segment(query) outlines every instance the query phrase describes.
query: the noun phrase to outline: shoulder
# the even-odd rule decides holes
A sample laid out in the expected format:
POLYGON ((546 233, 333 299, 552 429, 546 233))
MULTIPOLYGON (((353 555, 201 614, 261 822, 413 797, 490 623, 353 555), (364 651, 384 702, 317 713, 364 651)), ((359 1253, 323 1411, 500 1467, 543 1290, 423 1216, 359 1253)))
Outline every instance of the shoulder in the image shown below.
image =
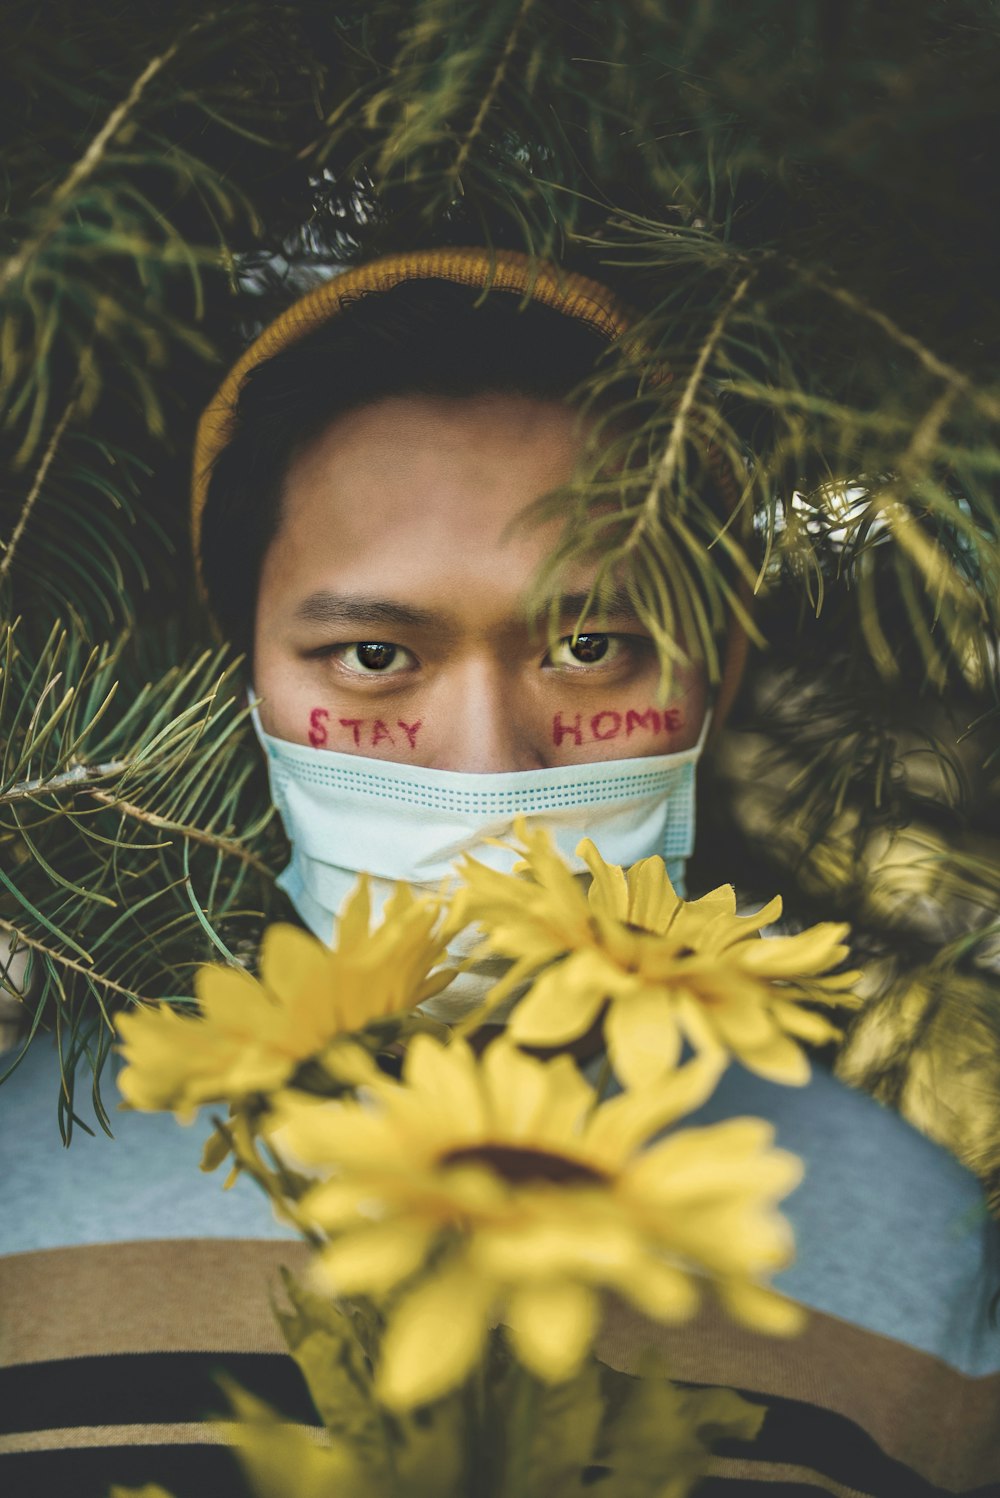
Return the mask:
POLYGON ((1000 1292, 1000 1229, 990 1216, 978 1181, 947 1152, 906 1123, 899 1115, 817 1067, 804 1088, 783 1087, 763 1081, 736 1064, 729 1069, 711 1100, 689 1120, 696 1125, 746 1113, 763 1117, 774 1123, 777 1144, 803 1157, 806 1176, 784 1206, 796 1234, 796 1263, 775 1280, 776 1287, 805 1305, 926 1352, 971 1376, 1000 1371, 1000 1329, 995 1325, 990 1303, 1000 1292))
POLYGON ((97 1119, 87 1077, 78 1074, 75 1103, 78 1118, 69 1148, 61 1142, 57 1119, 60 1079, 58 1057, 48 1037, 37 1037, 15 1072, 0 1087, 0 1178, 3 1182, 3 1210, 0 1214, 0 1255, 130 1240, 209 1238, 288 1238, 295 1235, 275 1219, 269 1203, 250 1181, 238 1181, 232 1191, 222 1191, 223 1174, 205 1175, 199 1169, 202 1146, 212 1127, 209 1109, 190 1127, 181 1127, 171 1116, 119 1111, 113 1064, 109 1063, 101 1086, 113 1136, 109 1137, 97 1119))

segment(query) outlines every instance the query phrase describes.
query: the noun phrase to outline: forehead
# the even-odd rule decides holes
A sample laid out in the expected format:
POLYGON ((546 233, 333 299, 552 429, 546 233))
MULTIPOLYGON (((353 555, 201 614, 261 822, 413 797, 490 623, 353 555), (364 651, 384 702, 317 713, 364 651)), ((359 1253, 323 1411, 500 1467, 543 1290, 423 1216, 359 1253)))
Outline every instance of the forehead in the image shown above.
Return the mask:
POLYGON ((506 393, 461 399, 415 395, 390 397, 341 415, 291 462, 283 490, 279 528, 263 564, 262 592, 293 609, 311 592, 331 589, 439 602, 443 591, 468 606, 511 607, 563 530, 558 518, 539 526, 515 524, 534 500, 570 480, 586 436, 577 413, 563 403, 506 393))

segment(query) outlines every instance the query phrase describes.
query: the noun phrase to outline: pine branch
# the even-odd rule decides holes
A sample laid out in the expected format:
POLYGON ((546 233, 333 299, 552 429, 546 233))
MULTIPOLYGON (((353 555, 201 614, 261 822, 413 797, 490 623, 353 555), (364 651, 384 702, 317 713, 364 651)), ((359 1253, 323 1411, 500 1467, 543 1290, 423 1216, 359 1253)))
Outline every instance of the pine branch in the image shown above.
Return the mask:
POLYGON ((49 206, 34 234, 0 269, 0 295, 23 275, 31 261, 42 249, 60 225, 64 207, 91 178, 104 159, 108 146, 135 110, 147 87, 160 72, 172 62, 184 41, 204 24, 200 22, 184 29, 182 35, 163 52, 149 61, 135 80, 127 95, 110 113, 83 153, 52 193, 49 206))
POLYGON ((800 268, 803 279, 819 285, 828 295, 851 311, 869 320, 887 335, 890 340, 908 352, 933 376, 947 383, 951 388, 953 395, 962 394, 975 404, 990 421, 1000 421, 1000 398, 991 391, 983 389, 965 374, 937 356, 923 341, 904 330, 886 313, 869 305, 861 298, 844 287, 825 284, 821 278, 800 268))
POLYGON ((3 546, 3 554, 0 558, 0 588, 8 576, 17 548, 45 482, 54 457, 73 414, 78 399, 78 389, 74 385, 74 390, 67 403, 40 461, 20 514, 10 538, 3 546))
POLYGON ((70 788, 74 793, 97 780, 119 777, 128 767, 130 762, 128 757, 96 765, 76 764, 70 769, 45 777, 37 777, 15 783, 0 792, 0 806, 21 800, 35 801, 43 794, 57 794, 70 788))
MULTIPOLYGON (((737 285, 720 310, 699 350, 693 367, 670 419, 669 434, 662 456, 657 464, 653 483, 650 487, 644 506, 644 515, 656 517, 675 480, 684 443, 688 438, 690 423, 696 399, 704 381, 709 362, 717 349, 733 311, 747 293, 752 281, 752 275, 746 275, 737 285)), ((627 550, 635 549, 642 537, 643 523, 641 519, 625 543, 627 550)))
MULTIPOLYGON (((251 851, 233 840, 215 835, 196 826, 187 825, 146 810, 116 796, 110 791, 88 790, 87 794, 93 799, 145 824, 160 830, 175 833, 185 840, 199 843, 229 857, 236 857, 268 878, 272 875, 267 863, 251 851)), ((122 770, 128 769, 128 762, 122 762, 122 770)))
POLYGON ((93 968, 42 942, 25 934, 23 930, 11 922, 0 918, 0 930, 17 939, 18 945, 43 955, 60 968, 68 972, 81 975, 105 989, 129 1000, 142 1002, 142 996, 105 975, 95 972, 93 968))
MULTIPOLYGON (((112 1009, 119 1003, 190 994, 194 967, 210 956, 252 949, 273 896, 273 872, 282 857, 258 751, 247 729, 249 708, 240 701, 235 666, 204 652, 186 666, 153 670, 141 686, 134 674, 155 664, 135 656, 131 643, 89 650, 57 627, 37 656, 18 643, 19 630, 9 630, 0 655, 0 740, 5 748, 0 774, 0 923, 33 956, 25 1002, 37 1025, 54 1024, 65 1054, 78 1054, 89 1031, 111 1037, 112 1009), (134 834, 148 828, 154 840, 134 834)), ((107 1051, 106 1040, 92 1051, 98 1067, 107 1051)))
POLYGON ((535 0, 522 0, 514 18, 502 51, 471 125, 465 134, 451 171, 452 178, 459 183, 474 146, 481 136, 487 117, 495 105, 519 41, 522 28, 528 14, 535 4, 535 0))

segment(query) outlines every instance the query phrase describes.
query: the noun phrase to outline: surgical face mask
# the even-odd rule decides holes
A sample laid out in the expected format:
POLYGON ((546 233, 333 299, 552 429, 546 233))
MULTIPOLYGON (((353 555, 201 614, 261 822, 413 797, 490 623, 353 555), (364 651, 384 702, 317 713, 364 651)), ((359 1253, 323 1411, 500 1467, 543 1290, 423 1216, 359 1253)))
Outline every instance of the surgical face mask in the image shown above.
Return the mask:
MULTIPOLYGON (((627 866, 651 854, 663 857, 673 885, 683 896, 685 863, 694 846, 694 771, 708 728, 707 718, 695 747, 663 755, 495 774, 452 772, 319 749, 274 738, 263 730, 255 708, 253 722, 267 757, 271 791, 293 849, 291 861, 278 880, 307 926, 324 942, 333 942, 336 917, 361 871, 370 875, 373 913, 379 911, 399 880, 418 892, 436 891, 457 879, 454 864, 466 853, 492 868, 508 872, 519 859, 514 850, 495 846, 491 840, 510 838, 518 815, 547 828, 572 870, 590 879, 575 847, 589 836, 606 862, 627 866)), ((507 964, 492 958, 459 975, 445 991, 422 1006, 437 1019, 453 1022, 480 1002, 507 964)), ((451 961, 463 960, 482 937, 469 929, 448 946, 451 961)))

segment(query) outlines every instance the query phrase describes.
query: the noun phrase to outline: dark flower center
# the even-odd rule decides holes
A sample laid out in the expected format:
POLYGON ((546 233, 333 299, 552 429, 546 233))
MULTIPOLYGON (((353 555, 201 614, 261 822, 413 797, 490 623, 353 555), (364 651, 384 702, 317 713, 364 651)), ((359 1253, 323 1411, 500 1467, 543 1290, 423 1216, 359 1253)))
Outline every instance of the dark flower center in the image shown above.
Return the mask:
MULTIPOLYGON (((634 934, 657 936, 659 933, 633 922, 624 922, 623 924, 626 930, 634 934)), ((684 958, 696 955, 696 949, 687 945, 678 948, 674 954, 675 958, 684 958)))
POLYGON ((481 1144, 458 1148, 447 1153, 439 1162, 443 1165, 478 1164, 485 1165, 504 1180, 512 1184, 543 1182, 562 1185, 602 1184, 608 1179, 604 1174, 590 1166, 564 1156, 533 1148, 499 1144, 481 1144))

